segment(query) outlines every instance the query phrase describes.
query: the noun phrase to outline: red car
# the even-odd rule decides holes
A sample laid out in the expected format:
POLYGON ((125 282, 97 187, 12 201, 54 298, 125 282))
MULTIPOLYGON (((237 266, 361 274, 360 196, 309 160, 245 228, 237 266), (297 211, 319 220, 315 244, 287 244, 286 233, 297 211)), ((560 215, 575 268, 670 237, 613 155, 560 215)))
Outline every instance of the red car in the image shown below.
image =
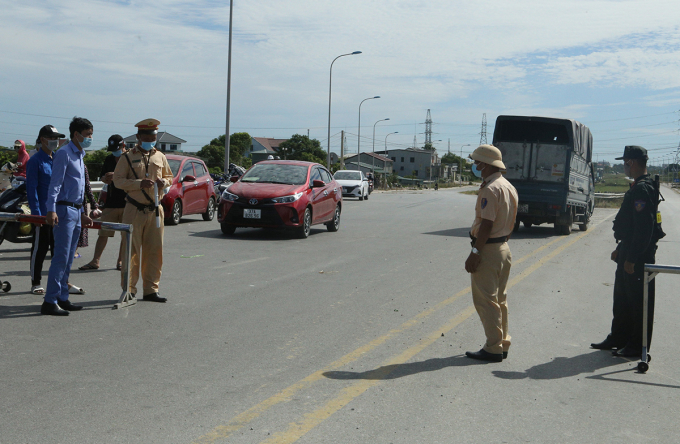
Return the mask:
POLYGON ((326 224, 328 231, 334 232, 339 229, 342 206, 342 187, 338 185, 329 171, 320 164, 301 161, 281 160, 261 161, 254 165, 237 181, 229 186, 222 194, 218 212, 218 220, 221 224, 222 233, 232 235, 237 227, 285 227, 293 229, 300 238, 308 238, 312 224, 326 224))
POLYGON ((173 181, 162 201, 163 208, 165 213, 166 224, 177 225, 183 215, 201 214, 205 221, 212 221, 215 213, 217 198, 212 179, 204 162, 196 158, 172 154, 165 154, 173 174, 173 181))

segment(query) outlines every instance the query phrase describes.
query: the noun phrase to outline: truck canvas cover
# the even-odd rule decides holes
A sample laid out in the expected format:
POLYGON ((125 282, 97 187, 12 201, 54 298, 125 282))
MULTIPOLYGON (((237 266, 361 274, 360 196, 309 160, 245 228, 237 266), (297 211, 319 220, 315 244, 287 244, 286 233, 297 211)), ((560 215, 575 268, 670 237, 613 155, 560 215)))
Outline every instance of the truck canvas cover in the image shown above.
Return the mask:
POLYGON ((561 144, 570 146, 577 153, 589 163, 592 159, 593 138, 589 128, 576 120, 541 117, 507 116, 502 115, 497 118, 493 139, 494 143, 499 142, 523 142, 547 144, 561 144))

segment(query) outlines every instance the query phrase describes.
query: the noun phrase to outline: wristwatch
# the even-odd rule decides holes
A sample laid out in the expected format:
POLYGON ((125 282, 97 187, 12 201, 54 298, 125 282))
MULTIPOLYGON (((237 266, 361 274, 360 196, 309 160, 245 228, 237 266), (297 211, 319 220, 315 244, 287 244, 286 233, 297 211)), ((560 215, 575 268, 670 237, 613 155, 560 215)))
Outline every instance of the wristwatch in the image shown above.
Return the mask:
POLYGON ((477 248, 473 247, 472 248, 471 253, 474 254, 479 255, 479 250, 477 248))

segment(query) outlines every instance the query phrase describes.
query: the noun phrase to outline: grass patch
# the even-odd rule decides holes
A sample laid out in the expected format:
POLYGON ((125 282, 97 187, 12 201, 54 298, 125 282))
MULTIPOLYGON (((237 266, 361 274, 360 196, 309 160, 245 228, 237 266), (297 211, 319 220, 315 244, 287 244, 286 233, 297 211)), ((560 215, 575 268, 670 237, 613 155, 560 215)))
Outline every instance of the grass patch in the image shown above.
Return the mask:
POLYGON ((478 195, 479 191, 477 188, 476 190, 471 190, 463 191, 459 192, 462 194, 473 195, 478 195))
POLYGON ((603 193, 607 192, 612 193, 625 193, 630 187, 630 181, 622 174, 609 174, 604 176, 603 181, 599 182, 595 184, 595 192, 599 193, 603 193))
POLYGON ((613 208, 617 209, 620 208, 623 201, 623 197, 617 198, 599 198, 595 197, 595 208, 613 208))

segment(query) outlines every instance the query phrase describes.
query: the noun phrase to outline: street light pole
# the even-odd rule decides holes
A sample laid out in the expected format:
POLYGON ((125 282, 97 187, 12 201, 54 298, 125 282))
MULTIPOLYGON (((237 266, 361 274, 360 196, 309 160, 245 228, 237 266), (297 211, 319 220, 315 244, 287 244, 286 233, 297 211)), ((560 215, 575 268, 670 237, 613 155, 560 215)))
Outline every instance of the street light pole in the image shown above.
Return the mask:
POLYGON ((228 72, 227 95, 226 114, 225 137, 225 148, 224 171, 226 174, 228 171, 230 152, 230 106, 231 72, 232 46, 232 34, 233 0, 230 0, 229 28, 228 51, 228 72))
MULTIPOLYGON (((397 134, 398 132, 398 131, 396 132, 388 133, 385 137, 385 157, 388 157, 387 141, 387 137, 392 134, 397 134)), ((385 182, 384 182, 387 186, 387 181, 386 172, 385 174, 385 182)), ((394 174, 394 171, 393 172, 394 174)))
POLYGON ((327 167, 330 169, 331 158, 330 153, 330 139, 331 117, 331 101, 332 79, 332 68, 334 63, 338 58, 346 56, 354 55, 363 53, 360 51, 353 51, 355 52, 340 55, 335 58, 332 62, 330 66, 329 85, 329 101, 328 124, 327 149, 327 167))
POLYGON ((379 96, 373 96, 375 97, 370 97, 365 99, 360 102, 359 109, 359 113, 358 134, 358 143, 357 164, 357 168, 360 172, 360 141, 361 119, 361 106, 365 101, 374 99, 378 99, 381 97, 379 96))
MULTIPOLYGON (((386 119, 378 120, 378 121, 374 123, 373 134, 373 146, 372 151, 374 155, 375 153, 375 128, 378 122, 379 123, 381 121, 386 121, 391 119, 389 118, 384 118, 386 119)), ((375 162, 375 158, 376 157, 372 156, 372 169, 371 171, 374 175, 375 162)))

